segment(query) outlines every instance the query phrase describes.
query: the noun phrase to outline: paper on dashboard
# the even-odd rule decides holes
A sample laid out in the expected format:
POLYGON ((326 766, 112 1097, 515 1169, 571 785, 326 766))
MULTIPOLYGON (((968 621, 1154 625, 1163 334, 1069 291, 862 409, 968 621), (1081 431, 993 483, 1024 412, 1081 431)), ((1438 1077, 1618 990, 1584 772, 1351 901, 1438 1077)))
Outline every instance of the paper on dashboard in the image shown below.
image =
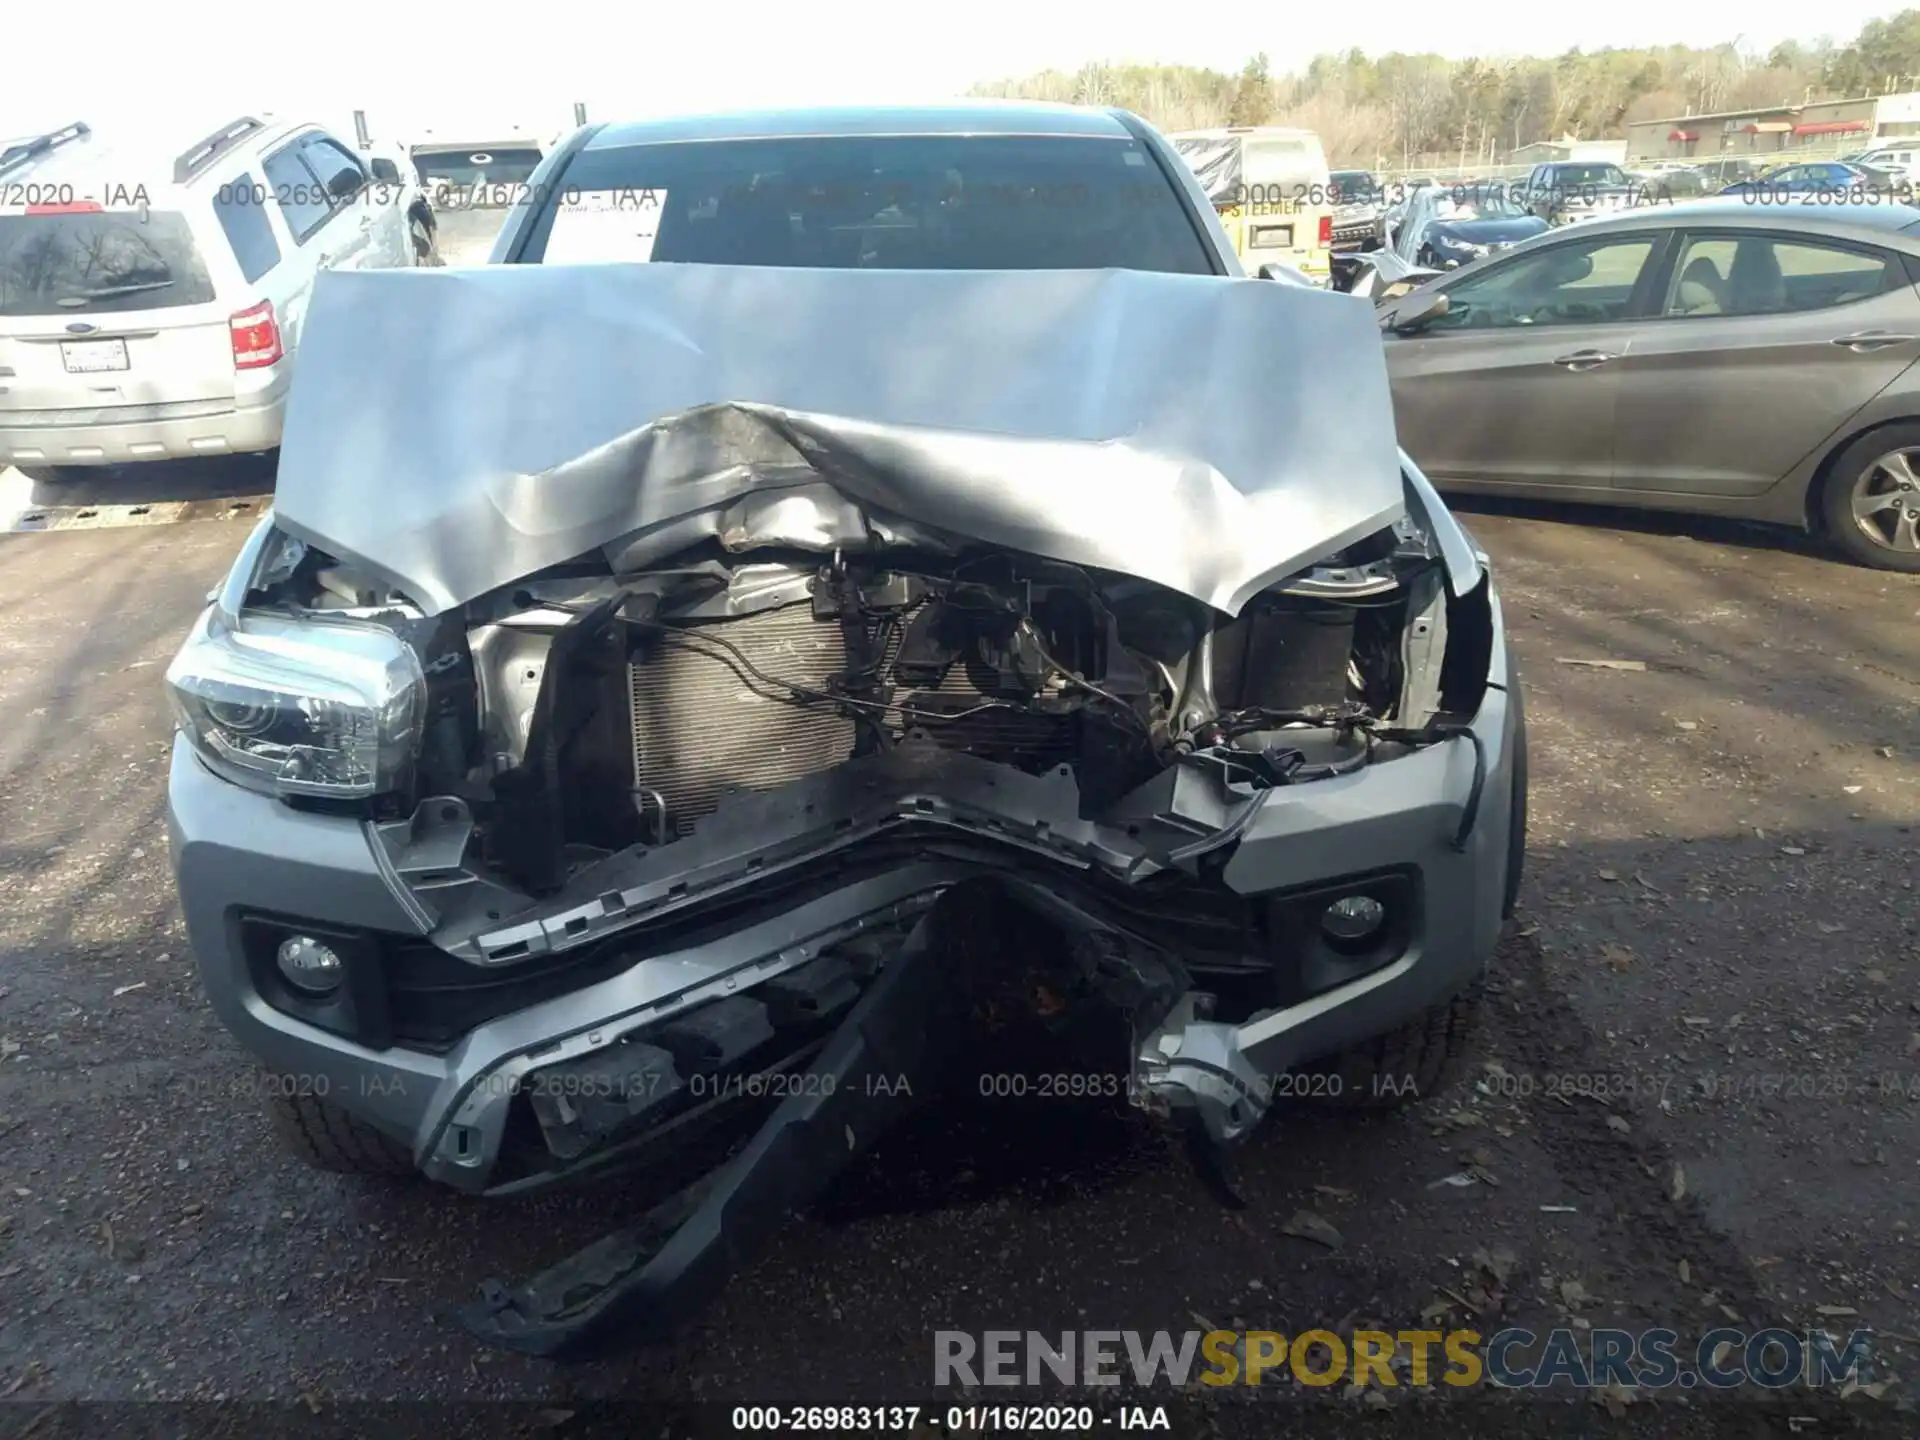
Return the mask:
POLYGON ((662 189, 573 190, 559 198, 543 258, 545 264, 647 262, 651 257, 668 193, 662 189))

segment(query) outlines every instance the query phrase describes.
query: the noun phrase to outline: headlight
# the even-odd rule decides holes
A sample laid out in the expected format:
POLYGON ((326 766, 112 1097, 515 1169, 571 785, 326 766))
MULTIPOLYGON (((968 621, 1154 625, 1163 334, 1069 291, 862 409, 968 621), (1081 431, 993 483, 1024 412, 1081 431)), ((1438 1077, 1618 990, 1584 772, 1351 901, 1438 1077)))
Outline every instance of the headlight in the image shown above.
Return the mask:
POLYGON ((233 630, 210 607, 172 663, 165 679, 178 726, 210 768, 233 782, 271 794, 347 798, 371 796, 397 787, 417 751, 425 705, 425 681, 415 652, 388 629, 355 621, 300 621, 250 614, 233 630))

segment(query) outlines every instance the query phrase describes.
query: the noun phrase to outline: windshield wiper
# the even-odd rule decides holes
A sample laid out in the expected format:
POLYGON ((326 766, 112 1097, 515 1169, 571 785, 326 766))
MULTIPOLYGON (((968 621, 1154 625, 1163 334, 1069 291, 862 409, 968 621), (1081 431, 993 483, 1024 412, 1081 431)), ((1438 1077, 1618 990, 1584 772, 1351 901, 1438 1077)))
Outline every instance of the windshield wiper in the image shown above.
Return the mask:
POLYGON ((54 303, 61 307, 72 308, 87 304, 96 300, 115 298, 120 296, 147 292, 171 287, 175 282, 171 279, 103 288, 74 295, 59 297, 54 303))

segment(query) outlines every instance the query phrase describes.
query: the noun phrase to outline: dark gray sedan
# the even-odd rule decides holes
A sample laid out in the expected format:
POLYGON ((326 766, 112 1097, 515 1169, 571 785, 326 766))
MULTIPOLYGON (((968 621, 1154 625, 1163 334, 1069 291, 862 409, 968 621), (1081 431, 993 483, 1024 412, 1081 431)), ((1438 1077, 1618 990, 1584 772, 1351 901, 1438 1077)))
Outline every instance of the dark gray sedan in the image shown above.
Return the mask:
POLYGON ((1381 302, 1381 316, 1401 444, 1439 487, 1455 491, 1509 494, 1717 514, 1805 527, 1867 566, 1920 573, 1920 210, 1903 204, 1768 205, 1712 199, 1642 210, 1553 232, 1381 302))

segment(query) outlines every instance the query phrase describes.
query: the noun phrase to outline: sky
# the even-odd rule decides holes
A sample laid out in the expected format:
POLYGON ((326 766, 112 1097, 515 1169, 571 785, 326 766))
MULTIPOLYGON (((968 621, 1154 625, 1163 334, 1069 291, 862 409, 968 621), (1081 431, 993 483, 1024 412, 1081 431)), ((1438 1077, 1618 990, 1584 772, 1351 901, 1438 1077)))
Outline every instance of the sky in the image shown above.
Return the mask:
POLYGON ((619 7, 606 0, 543 0, 539 5, 382 5, 318 11, 306 5, 90 0, 81 13, 62 5, 14 5, 3 26, 8 71, 0 90, 0 136, 15 136, 83 119, 95 126, 206 133, 241 112, 318 120, 351 132, 351 111, 365 108, 375 138, 403 140, 420 128, 489 130, 511 123, 557 133, 571 126, 573 102, 584 102, 593 121, 762 105, 933 100, 962 94, 972 83, 1096 61, 1182 63, 1233 71, 1262 50, 1276 74, 1302 67, 1314 54, 1358 47, 1370 53, 1431 51, 1452 57, 1558 53, 1572 47, 1737 43, 1762 53, 1783 38, 1849 40, 1866 20, 1898 12, 1901 6, 1832 0, 1818 7, 1772 0, 1675 5, 1669 0, 1604 0, 1518 4, 1346 3, 1212 7, 1212 14, 1155 0, 973 0, 937 8, 885 0, 807 0, 803 3, 619 7))

